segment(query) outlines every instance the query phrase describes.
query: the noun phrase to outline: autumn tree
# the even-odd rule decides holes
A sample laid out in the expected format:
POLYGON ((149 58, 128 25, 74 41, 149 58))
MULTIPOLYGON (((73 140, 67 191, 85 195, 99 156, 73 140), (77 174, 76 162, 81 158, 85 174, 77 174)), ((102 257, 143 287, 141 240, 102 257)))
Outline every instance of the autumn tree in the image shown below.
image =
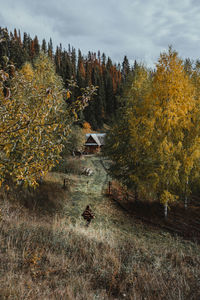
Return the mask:
POLYGON ((71 124, 77 119, 77 112, 87 106, 94 89, 87 88, 79 98, 72 101, 66 97, 66 91, 63 87, 63 83, 60 77, 56 75, 54 66, 50 59, 42 53, 35 62, 34 68, 27 62, 20 71, 15 71, 14 75, 10 80, 7 71, 1 70, 0 93, 0 182, 2 183, 8 176, 18 183, 22 182, 26 185, 36 185, 37 178, 44 174, 54 166, 59 157, 65 141, 70 131, 71 124))
POLYGON ((106 137, 106 144, 104 150, 104 154, 112 160, 110 171, 112 176, 116 178, 134 192, 136 200, 138 199, 138 194, 139 190, 142 190, 147 177, 147 171, 150 166, 150 161, 147 153, 149 136, 145 131, 148 125, 148 121, 144 117, 145 111, 146 113, 144 102, 150 87, 150 79, 148 71, 142 66, 138 66, 138 68, 135 72, 134 76, 129 77, 124 88, 121 103, 121 107, 118 111, 115 124, 114 123, 106 137))
POLYGON ((124 90, 122 105, 124 106, 123 110, 123 114, 108 136, 108 155, 114 161, 110 171, 121 180, 127 186, 136 188, 151 198, 158 198, 164 206, 165 210, 165 216, 167 216, 167 209, 170 203, 176 200, 184 195, 186 204, 188 195, 190 191, 189 187, 189 183, 196 174, 195 169, 198 169, 199 159, 199 145, 198 104, 198 96, 189 76, 185 72, 183 63, 176 52, 169 48, 169 52, 161 54, 157 64, 157 68, 153 76, 141 67, 137 67, 134 72, 134 76, 130 82, 129 88, 124 90))
POLYGON ((85 134, 88 133, 90 133, 92 131, 91 126, 88 122, 84 122, 83 125, 83 130, 85 134))
POLYGON ((159 180, 157 187, 161 200, 165 207, 165 215, 167 215, 167 208, 169 203, 177 198, 175 187, 177 185, 185 189, 189 177, 197 156, 196 147, 198 143, 198 134, 195 129, 193 121, 196 115, 195 90, 187 74, 185 73, 183 63, 176 52, 169 48, 169 52, 161 54, 153 81, 152 92, 149 99, 150 110, 153 111, 152 118, 154 125, 154 130, 152 136, 152 145, 156 145, 154 153, 159 157, 159 167, 157 173, 159 180))
POLYGON ((71 155, 75 153, 77 151, 81 152, 84 150, 85 140, 85 134, 83 128, 82 128, 78 125, 75 124, 71 127, 69 135, 66 141, 62 152, 62 156, 67 155, 71 155))

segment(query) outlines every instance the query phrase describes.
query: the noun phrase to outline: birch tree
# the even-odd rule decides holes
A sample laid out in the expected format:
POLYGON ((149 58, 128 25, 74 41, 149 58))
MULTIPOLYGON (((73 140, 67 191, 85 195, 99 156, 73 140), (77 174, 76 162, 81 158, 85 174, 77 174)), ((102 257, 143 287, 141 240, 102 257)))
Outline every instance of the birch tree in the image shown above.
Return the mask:
POLYGON ((158 174, 159 178, 158 189, 161 201, 165 207, 165 216, 167 216, 167 208, 170 202, 174 201, 178 198, 175 192, 175 186, 180 185, 186 187, 188 182, 188 176, 190 175, 197 152, 195 153, 198 140, 198 135, 193 137, 194 125, 192 121, 195 115, 196 104, 195 101, 195 89, 184 70, 183 63, 176 52, 169 48, 168 53, 161 54, 159 58, 155 75, 153 79, 152 92, 149 98, 149 107, 152 112, 152 121, 154 124, 154 130, 152 136, 152 145, 155 145, 155 153, 159 158, 159 165, 158 174))
POLYGON ((0 184, 9 176, 17 183, 22 182, 26 185, 37 186, 37 179, 51 169, 56 163, 60 157, 60 153, 63 147, 64 142, 70 131, 70 127, 72 123, 77 117, 77 112, 86 106, 94 89, 85 89, 82 94, 78 99, 70 100, 68 93, 63 87, 63 83, 60 77, 56 75, 54 66, 50 59, 42 53, 36 61, 33 68, 30 64, 25 64, 20 71, 15 71, 12 78, 9 78, 8 72, 1 70, 0 73, 0 184))
POLYGON ((124 93, 122 102, 123 106, 122 112, 107 138, 107 154, 113 161, 111 168, 111 173, 129 187, 134 187, 135 191, 138 190, 144 194, 147 198, 157 198, 164 206, 164 214, 167 218, 167 211, 170 203, 178 200, 179 196, 185 198, 185 207, 187 207, 187 199, 190 192, 190 184, 198 173, 200 153, 199 148, 199 99, 198 92, 190 76, 186 74, 182 61, 176 52, 169 48, 168 53, 162 53, 156 66, 156 71, 152 74, 140 66, 136 71, 131 83, 124 93))

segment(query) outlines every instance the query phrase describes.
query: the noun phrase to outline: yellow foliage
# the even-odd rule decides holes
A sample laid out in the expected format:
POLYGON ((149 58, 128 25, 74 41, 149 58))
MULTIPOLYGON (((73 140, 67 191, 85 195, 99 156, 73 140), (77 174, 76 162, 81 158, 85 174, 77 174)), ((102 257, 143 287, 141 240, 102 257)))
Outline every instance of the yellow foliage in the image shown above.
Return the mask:
POLYGON ((157 197, 161 194, 161 203, 169 203, 174 201, 178 198, 174 193, 175 189, 179 193, 183 193, 187 190, 188 180, 192 180, 198 173, 200 156, 199 128, 200 110, 200 90, 199 86, 200 80, 200 73, 190 77, 185 73, 182 60, 178 56, 170 47, 168 53, 162 53, 157 63, 155 72, 151 74, 141 66, 134 70, 134 75, 131 83, 125 90, 123 96, 124 106, 121 110, 121 114, 116 125, 111 129, 110 136, 107 140, 109 149, 107 149, 108 155, 114 162, 111 169, 112 175, 119 179, 128 186, 140 189, 151 189, 151 193, 157 197))
MULTIPOLYGON (((31 81, 34 77, 34 72, 31 64, 29 63, 25 63, 21 70, 20 71, 21 74, 23 74, 24 78, 29 81, 31 81)), ((36 86, 35 88, 37 88, 36 86)))
POLYGON ((163 204, 168 204, 174 202, 178 200, 178 196, 175 195, 170 193, 169 191, 165 190, 164 190, 161 195, 160 202, 163 204))
POLYGON ((74 101, 73 105, 67 106, 62 96, 67 94, 63 87, 63 83, 61 79, 55 72, 54 66, 49 58, 42 53, 35 62, 34 67, 27 63, 23 66, 21 70, 15 73, 11 80, 4 71, 0 70, 0 101, 0 182, 2 183, 8 174, 18 183, 22 182, 26 185, 31 185, 36 186, 38 178, 52 168, 56 162, 60 157, 60 153, 69 132, 69 128, 77 115, 77 110, 81 110, 84 107, 83 100, 85 96, 88 100, 95 89, 88 89, 80 100, 74 101), (10 97, 5 98, 3 92, 5 81, 9 80, 10 92, 10 97))

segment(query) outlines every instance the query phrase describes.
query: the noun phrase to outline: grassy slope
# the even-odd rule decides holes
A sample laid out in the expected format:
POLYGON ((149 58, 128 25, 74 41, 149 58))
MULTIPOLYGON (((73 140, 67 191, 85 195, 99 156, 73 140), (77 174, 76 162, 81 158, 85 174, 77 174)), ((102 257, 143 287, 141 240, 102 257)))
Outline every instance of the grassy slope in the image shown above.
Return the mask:
MULTIPOLYGON (((146 226, 132 218, 103 195, 108 179, 105 171, 98 157, 88 157, 83 160, 77 160, 78 167, 89 166, 94 170, 93 176, 77 175, 52 173, 47 176, 46 180, 37 192, 37 201, 35 201, 36 194, 28 194, 23 197, 26 208, 16 202, 1 201, 2 212, 0 238, 1 243, 0 254, 0 299, 139 299, 200 299, 200 268, 200 247, 193 243, 146 226), (90 204, 96 216, 89 228, 85 228, 85 222, 79 217, 87 204, 90 204), (63 191, 62 187, 63 177, 68 178, 68 189, 63 191)), ((2 199, 6 198, 6 194, 2 194, 2 199)), ((14 198, 20 197, 17 193, 14 198)))

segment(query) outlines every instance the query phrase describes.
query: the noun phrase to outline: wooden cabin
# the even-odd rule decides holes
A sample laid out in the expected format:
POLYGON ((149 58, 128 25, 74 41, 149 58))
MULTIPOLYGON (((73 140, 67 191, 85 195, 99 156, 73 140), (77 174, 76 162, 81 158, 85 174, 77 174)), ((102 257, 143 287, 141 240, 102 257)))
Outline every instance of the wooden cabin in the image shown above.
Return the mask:
POLYGON ((85 152, 89 154, 96 153, 100 152, 101 149, 104 144, 105 135, 107 134, 103 133, 88 133, 90 134, 86 134, 85 152))

